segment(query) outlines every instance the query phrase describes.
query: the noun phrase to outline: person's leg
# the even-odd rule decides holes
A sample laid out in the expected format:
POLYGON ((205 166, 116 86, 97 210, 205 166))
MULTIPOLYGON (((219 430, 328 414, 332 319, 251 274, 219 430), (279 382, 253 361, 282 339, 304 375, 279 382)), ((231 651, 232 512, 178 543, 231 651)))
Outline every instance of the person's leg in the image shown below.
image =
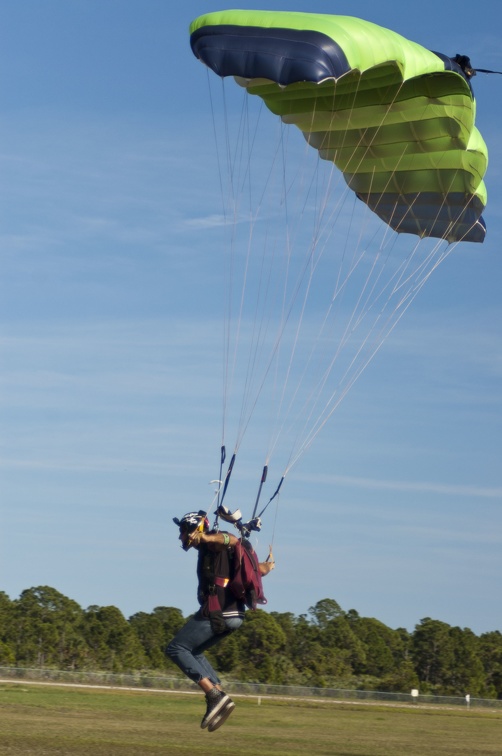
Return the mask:
POLYGON ((226 618, 225 624, 227 628, 226 632, 214 636, 200 647, 194 650, 202 669, 206 664, 213 674, 201 680, 198 685, 206 692, 207 709, 201 723, 201 728, 207 728, 211 732, 219 728, 227 719, 235 707, 235 704, 229 696, 223 691, 219 682, 213 687, 212 681, 219 678, 203 654, 203 652, 217 643, 223 638, 235 631, 241 626, 243 619, 239 617, 226 618))
POLYGON ((202 729, 217 721, 222 724, 235 706, 228 695, 221 690, 219 677, 204 655, 204 651, 213 646, 240 627, 243 618, 234 617, 226 620, 227 629, 224 633, 216 634, 212 631, 210 621, 203 618, 193 618, 187 622, 167 647, 167 654, 187 676, 201 688, 206 695, 207 710, 201 724, 202 729))
POLYGON ((212 683, 210 687, 215 686, 220 688, 220 680, 217 673, 204 655, 205 651, 217 644, 224 638, 239 629, 243 621, 242 617, 232 617, 224 619, 227 630, 223 633, 217 634, 213 634, 196 647, 192 649, 192 653, 201 671, 205 672, 199 684, 206 693, 208 688, 207 682, 212 683))
POLYGON ((185 624, 173 639, 168 646, 166 652, 169 657, 189 679, 198 684, 204 679, 209 679, 213 687, 219 683, 219 679, 216 673, 203 655, 203 650, 214 644, 214 634, 211 628, 210 621, 204 618, 197 618, 193 617, 185 624))
POLYGON ((220 684, 219 677, 204 655, 205 651, 218 643, 241 626, 243 620, 239 617, 228 618, 225 622, 227 629, 224 633, 214 634, 209 619, 193 617, 186 623, 172 640, 167 648, 166 652, 170 659, 194 682, 198 684, 203 680, 207 679, 215 686, 220 684))

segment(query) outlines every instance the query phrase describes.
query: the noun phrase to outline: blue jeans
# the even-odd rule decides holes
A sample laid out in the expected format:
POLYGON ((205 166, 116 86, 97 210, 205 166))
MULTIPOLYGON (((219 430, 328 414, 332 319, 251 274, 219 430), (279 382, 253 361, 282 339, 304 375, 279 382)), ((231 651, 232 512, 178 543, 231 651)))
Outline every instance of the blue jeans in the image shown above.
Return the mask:
POLYGON ((204 678, 208 678, 215 685, 221 684, 218 675, 203 654, 208 649, 218 643, 241 626, 243 619, 239 617, 225 618, 226 629, 223 633, 215 634, 212 629, 209 619, 203 618, 197 612, 181 629, 170 643, 166 651, 168 656, 192 682, 198 683, 204 678))

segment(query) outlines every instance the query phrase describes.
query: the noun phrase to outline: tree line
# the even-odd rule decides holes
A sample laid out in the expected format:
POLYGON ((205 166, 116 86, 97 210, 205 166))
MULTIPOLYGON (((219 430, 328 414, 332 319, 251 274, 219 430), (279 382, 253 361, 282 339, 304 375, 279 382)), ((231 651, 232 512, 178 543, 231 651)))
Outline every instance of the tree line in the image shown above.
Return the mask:
MULTIPOLYGON (((455 627, 431 618, 422 619, 412 633, 403 628, 392 629, 375 618, 362 617, 354 610, 344 611, 334 599, 323 599, 301 615, 262 611, 248 612, 242 628, 208 653, 213 663, 227 679, 249 682, 400 692, 408 693, 415 687, 423 694, 447 695, 502 699, 502 634, 498 631, 487 632, 478 636, 468 628, 455 627)), ((179 671, 166 657, 164 652, 168 643, 185 621, 181 611, 173 607, 157 607, 151 612, 138 612, 127 619, 115 606, 91 606, 85 609, 53 588, 42 586, 24 590, 18 599, 11 600, 4 592, 0 592, 0 666, 48 668, 67 670, 96 670, 120 673, 147 671, 178 677, 179 671)))

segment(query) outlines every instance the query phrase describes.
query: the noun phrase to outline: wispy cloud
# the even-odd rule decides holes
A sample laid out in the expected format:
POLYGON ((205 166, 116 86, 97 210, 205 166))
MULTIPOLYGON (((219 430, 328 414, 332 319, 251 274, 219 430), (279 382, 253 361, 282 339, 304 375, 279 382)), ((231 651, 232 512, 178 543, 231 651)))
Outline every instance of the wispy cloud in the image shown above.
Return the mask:
POLYGON ((228 224, 228 219, 223 215, 214 214, 204 217, 192 218, 186 219, 183 223, 184 226, 195 229, 201 230, 215 228, 225 226, 228 224))
POLYGON ((502 499, 502 487, 486 487, 475 485, 463 485, 438 483, 422 481, 384 480, 360 477, 338 475, 320 474, 314 476, 306 474, 301 474, 301 479, 305 481, 345 487, 362 489, 372 491, 387 491, 412 493, 431 493, 455 497, 457 496, 494 499, 502 499))

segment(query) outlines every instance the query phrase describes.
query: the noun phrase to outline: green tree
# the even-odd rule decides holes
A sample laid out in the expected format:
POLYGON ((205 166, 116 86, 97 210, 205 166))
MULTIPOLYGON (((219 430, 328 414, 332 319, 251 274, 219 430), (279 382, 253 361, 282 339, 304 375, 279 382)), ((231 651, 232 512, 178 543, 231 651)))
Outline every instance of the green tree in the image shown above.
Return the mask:
MULTIPOLYGON (((354 633, 349 620, 340 606, 335 600, 326 598, 318 602, 309 609, 312 625, 317 631, 317 637, 315 643, 325 650, 324 674, 320 675, 321 670, 317 664, 317 677, 319 685, 335 685, 340 678, 346 679, 352 675, 355 667, 365 662, 365 652, 364 645, 354 633)), ((318 650, 314 646, 313 651, 317 660, 318 650)))
POLYGON ((147 658, 137 634, 127 621, 119 609, 113 606, 91 606, 85 611, 84 626, 84 635, 89 646, 94 664, 100 669, 116 672, 126 672, 141 669, 147 666, 147 658))
POLYGON ((271 615, 261 610, 247 612, 242 626, 239 630, 240 672, 249 681, 277 683, 277 666, 275 661, 278 656, 282 656, 286 643, 286 636, 281 627, 271 615))
POLYGON ((405 651, 401 636, 397 631, 393 630, 380 621, 373 618, 360 618, 349 623, 354 633, 364 645, 365 654, 360 663, 354 662, 354 671, 358 674, 365 674, 380 677, 391 675, 401 666, 405 659, 405 651))
POLYGON ((468 693, 475 696, 486 688, 485 673, 480 653, 478 640, 472 630, 452 627, 442 622, 426 618, 416 627, 412 642, 412 651, 415 668, 421 683, 425 683, 427 688, 441 695, 464 695, 468 693))
POLYGON ((383 691, 408 693, 413 689, 419 688, 420 681, 412 663, 410 660, 406 660, 391 672, 381 677, 378 684, 378 690, 383 691))
POLYGON ((485 688, 485 674, 479 651, 479 644, 478 639, 470 629, 466 628, 452 627, 449 632, 453 645, 453 657, 451 669, 448 678, 445 692, 455 695, 464 695, 468 693, 473 696, 479 696, 485 688))
POLYGON ((292 647, 295 642, 297 631, 297 619, 292 612, 280 613, 271 611, 270 614, 282 629, 285 635, 288 647, 292 647))
POLYGON ((350 653, 346 650, 346 645, 340 644, 340 638, 343 633, 343 627, 344 617, 340 616, 335 602, 328 604, 322 601, 322 610, 317 614, 315 608, 310 610, 314 618, 311 622, 306 615, 300 615, 295 621, 294 626, 295 632, 292 639, 288 640, 287 653, 292 663, 301 676, 296 681, 306 685, 317 687, 326 687, 333 686, 337 680, 349 678, 352 673, 349 659, 350 653))
POLYGON ((423 689, 439 692, 448 685, 454 663, 454 646, 450 631, 450 626, 443 622, 429 618, 424 618, 416 627, 412 637, 411 651, 415 669, 423 689))
POLYGON ((170 668, 173 664, 168 661, 165 652, 168 644, 184 623, 184 619, 180 610, 172 607, 156 607, 152 613, 139 612, 129 618, 129 623, 135 632, 141 643, 148 660, 149 667, 156 669, 170 668))
POLYGON ((486 694, 502 700, 502 633, 499 631, 491 631, 481 635, 478 642, 479 654, 484 669, 486 694))
POLYGON ((301 671, 301 682, 306 685, 326 687, 327 683, 326 672, 326 661, 327 655, 321 645, 319 628, 309 621, 306 615, 302 614, 294 620, 294 636, 289 630, 287 634, 288 641, 287 652, 295 669, 301 671))
POLYGON ((181 611, 177 608, 160 606, 155 608, 152 613, 152 616, 159 620, 162 624, 165 639, 167 643, 173 638, 185 623, 185 620, 181 611))
POLYGON ((326 628, 331 621, 339 618, 344 617, 344 613, 339 604, 335 600, 326 598, 317 602, 314 606, 309 608, 309 613, 312 619, 312 622, 322 630, 326 629, 326 628))
POLYGON ((5 592, 0 591, 0 665, 9 666, 15 664, 15 649, 13 628, 14 624, 14 613, 15 609, 14 604, 5 592))
POLYGON ((23 666, 34 665, 38 667, 53 666, 63 669, 67 668, 72 669, 78 667, 85 656, 85 644, 82 633, 83 610, 76 602, 66 597, 53 588, 43 586, 24 590, 19 599, 14 602, 14 631, 16 635, 15 646, 16 663, 23 666))
POLYGON ((147 658, 148 667, 155 669, 161 669, 165 667, 165 653, 166 643, 164 629, 161 620, 149 613, 143 612, 139 612, 129 618, 129 623, 131 627, 135 632, 142 646, 147 658))
MULTIPOLYGON (((365 645, 358 637, 344 615, 331 620, 321 634, 321 641, 322 645, 331 650, 339 662, 343 661, 347 668, 345 674, 349 672, 352 674, 357 670, 365 667, 367 659, 365 645)), ((340 670, 335 674, 340 674, 340 670)))

